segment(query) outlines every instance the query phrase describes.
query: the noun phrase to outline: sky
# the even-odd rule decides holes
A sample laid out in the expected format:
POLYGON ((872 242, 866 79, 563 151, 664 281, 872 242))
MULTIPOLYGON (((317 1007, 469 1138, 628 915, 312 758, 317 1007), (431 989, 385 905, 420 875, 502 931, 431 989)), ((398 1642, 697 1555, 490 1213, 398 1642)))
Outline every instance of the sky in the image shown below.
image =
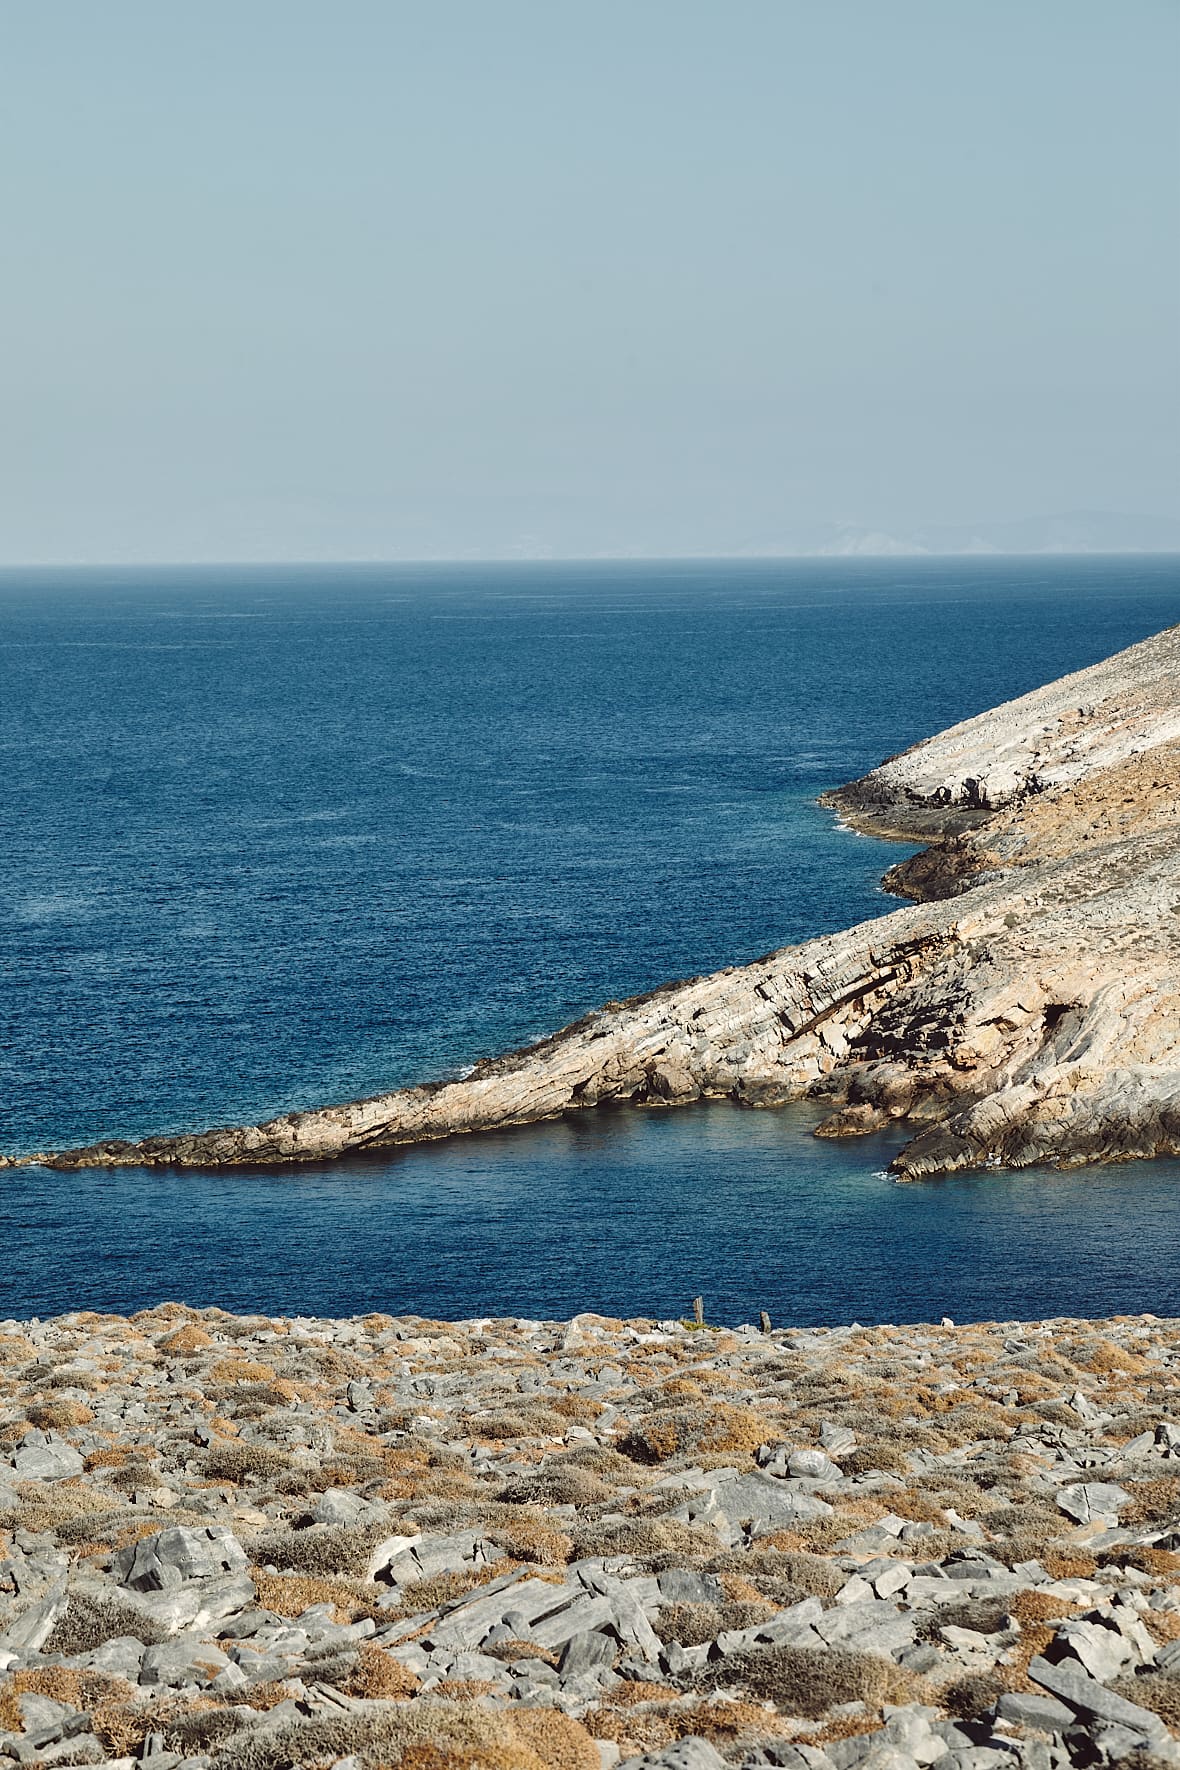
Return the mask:
POLYGON ((1180 4, 1172 0, 443 0, 0 0, 0 562, 421 558, 773 552, 828 524, 897 533, 1090 509, 1180 518, 1180 4))

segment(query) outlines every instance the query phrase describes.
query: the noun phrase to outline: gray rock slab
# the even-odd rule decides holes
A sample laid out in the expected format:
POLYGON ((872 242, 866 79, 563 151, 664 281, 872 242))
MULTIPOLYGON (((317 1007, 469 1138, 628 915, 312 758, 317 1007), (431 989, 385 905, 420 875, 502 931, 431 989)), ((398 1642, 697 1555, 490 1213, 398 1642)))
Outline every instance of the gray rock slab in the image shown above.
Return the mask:
POLYGON ((136 1606, 172 1635, 184 1629, 206 1629, 251 1606, 255 1599, 255 1587, 248 1573, 242 1573, 223 1579, 192 1581, 181 1587, 168 1590, 142 1592, 136 1595, 136 1606))
POLYGON ((725 1761, 711 1743, 698 1736, 688 1736, 654 1753, 650 1753, 640 1758, 625 1760, 619 1770, 728 1770, 725 1761))
POLYGON ((139 1680, 141 1685, 157 1685, 175 1688, 191 1686, 207 1687, 233 1663, 219 1646, 209 1642, 178 1640, 147 1648, 144 1655, 139 1680))
POLYGON ((1042 1657, 1033 1657, 1028 1669, 1030 1678, 1080 1713, 1129 1727, 1150 1740, 1167 1733, 1163 1724, 1154 1713, 1131 1702, 1108 1689, 1081 1669, 1065 1663, 1053 1665, 1042 1657))
POLYGON ((714 1575, 702 1573, 693 1569, 674 1569, 663 1570, 657 1577, 658 1592, 661 1600, 668 1603, 721 1603, 725 1601, 724 1589, 719 1579, 714 1575))
POLYGON ((1108 1682, 1139 1658, 1136 1650, 1129 1640, 1114 1627, 1091 1621, 1071 1619, 1061 1624, 1045 1656, 1055 1663, 1062 1663, 1068 1656, 1076 1659, 1090 1676, 1101 1682, 1108 1682))
POLYGON ((1130 1502, 1131 1496, 1126 1489, 1113 1483, 1084 1482, 1067 1485, 1056 1492, 1056 1504, 1066 1515, 1083 1524, 1105 1517, 1118 1517, 1120 1510, 1130 1502))
POLYGON ((75 1477, 83 1473, 84 1457, 70 1443, 55 1443, 28 1444, 21 1447, 12 1459, 12 1465, 18 1478, 22 1480, 61 1480, 75 1477))
POLYGON ((1054 1697, 1022 1692, 1005 1692, 999 1699, 996 1710, 998 1719, 1047 1732, 1061 1732, 1074 1723, 1075 1711, 1054 1697))
POLYGON ((216 1579, 237 1573, 248 1565, 246 1552, 233 1534, 222 1525, 195 1529, 173 1525, 117 1553, 112 1559, 112 1571, 119 1582, 138 1592, 174 1590, 190 1581, 216 1579))
POLYGON ((39 1651, 49 1637, 57 1622, 66 1611, 68 1598, 64 1573, 54 1587, 16 1616, 0 1638, 0 1648, 20 1654, 39 1651))

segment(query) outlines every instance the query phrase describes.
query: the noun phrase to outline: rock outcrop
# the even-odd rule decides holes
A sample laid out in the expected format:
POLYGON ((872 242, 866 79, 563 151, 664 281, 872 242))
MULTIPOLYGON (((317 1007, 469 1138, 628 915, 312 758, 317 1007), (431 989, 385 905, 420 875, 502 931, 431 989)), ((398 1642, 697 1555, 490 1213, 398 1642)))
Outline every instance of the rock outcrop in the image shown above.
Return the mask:
POLYGON ((0 1765, 97 1764, 124 1770, 769 1770, 1065 1770, 1070 1764, 1154 1770, 1180 1764, 1180 1431, 1173 1415, 1180 1361, 1180 1323, 1154 1318, 765 1330, 582 1314, 572 1320, 268 1319, 166 1304, 130 1318, 90 1313, 0 1324, 0 1765))
POLYGON ((857 828, 936 839, 932 847, 886 876, 891 888, 923 900, 844 932, 783 949, 752 963, 609 1005, 526 1050, 480 1064, 463 1080, 404 1089, 372 1099, 287 1115, 262 1124, 17 1158, 62 1167, 133 1165, 248 1165, 304 1161, 550 1118, 613 1100, 655 1107, 714 1097, 762 1107, 809 1096, 830 1105, 819 1134, 852 1135, 903 1119, 916 1133, 893 1163, 904 1179, 978 1166, 1104 1160, 1180 1152, 1180 627, 929 739, 825 799, 857 828))

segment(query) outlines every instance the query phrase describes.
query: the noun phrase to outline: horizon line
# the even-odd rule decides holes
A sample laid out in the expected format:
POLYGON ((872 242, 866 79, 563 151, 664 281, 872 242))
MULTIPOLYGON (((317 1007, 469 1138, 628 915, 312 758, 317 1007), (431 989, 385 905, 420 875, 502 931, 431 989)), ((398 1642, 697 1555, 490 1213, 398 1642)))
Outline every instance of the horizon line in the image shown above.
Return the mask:
POLYGON ((793 552, 758 552, 507 554, 481 554, 272 556, 263 558, 58 559, 0 560, 0 572, 78 570, 247 569, 453 565, 484 566, 536 566, 569 564, 682 563, 756 564, 795 561, 848 565, 860 562, 981 561, 1007 559, 1180 558, 1180 546, 1170 547, 1058 547, 1030 549, 904 549, 875 552, 812 550, 793 552))

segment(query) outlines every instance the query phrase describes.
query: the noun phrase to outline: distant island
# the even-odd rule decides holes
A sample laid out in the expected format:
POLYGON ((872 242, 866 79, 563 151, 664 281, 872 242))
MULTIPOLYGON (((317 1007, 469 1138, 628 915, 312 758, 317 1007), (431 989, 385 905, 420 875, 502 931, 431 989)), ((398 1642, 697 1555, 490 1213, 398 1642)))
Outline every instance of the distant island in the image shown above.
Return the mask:
POLYGON ((854 1136, 899 1121, 914 1134, 892 1163, 903 1180, 987 1166, 1096 1162, 1180 1152, 1180 626, 922 742, 824 799, 853 828, 929 844, 885 876, 888 889, 917 901, 891 914, 736 967, 608 1005, 535 1045, 477 1065, 466 1077, 285 1116, 260 1124, 0 1159, 0 1165, 39 1162, 55 1167, 261 1165, 314 1160, 561 1116, 611 1101, 660 1108, 705 1097, 765 1107, 806 1098, 826 1105, 818 1136, 854 1136))
POLYGON ((885 528, 861 522, 825 523, 800 527, 777 539, 744 546, 743 556, 878 558, 921 556, 978 556, 1087 555, 1180 553, 1180 519, 1152 514, 1076 511, 1004 521, 983 521, 965 524, 931 524, 885 528))

